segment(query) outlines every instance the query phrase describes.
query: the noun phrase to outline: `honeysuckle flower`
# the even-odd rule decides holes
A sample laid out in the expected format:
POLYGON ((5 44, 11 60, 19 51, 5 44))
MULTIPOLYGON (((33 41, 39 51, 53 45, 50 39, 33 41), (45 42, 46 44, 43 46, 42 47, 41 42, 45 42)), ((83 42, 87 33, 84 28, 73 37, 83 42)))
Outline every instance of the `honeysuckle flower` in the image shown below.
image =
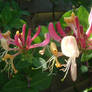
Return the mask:
POLYGON ((15 56, 17 56, 17 54, 12 55, 8 54, 5 54, 3 58, 2 57, 3 62, 4 60, 6 64, 3 70, 1 71, 5 71, 7 68, 9 73, 9 71, 16 73, 15 74, 18 72, 15 67, 13 61, 15 56), (8 59, 9 59, 9 60, 8 61, 8 59))
POLYGON ((39 35, 41 28, 40 26, 39 26, 37 31, 33 37, 31 37, 31 29, 28 30, 27 40, 26 38, 25 40, 25 36, 26 26, 24 23, 22 30, 22 34, 21 32, 20 34, 18 30, 16 33, 13 41, 11 41, 12 44, 16 46, 20 49, 23 50, 23 49, 28 50, 32 48, 41 47, 42 47, 48 44, 50 40, 49 34, 48 32, 45 37, 46 39, 42 42, 37 44, 33 44, 32 46, 32 41, 39 35))
POLYGON ((49 33, 45 34, 45 40, 42 42, 37 44, 33 44, 32 46, 32 41, 39 35, 41 28, 40 26, 39 26, 37 31, 33 37, 31 37, 31 29, 28 30, 28 33, 27 38, 25 38, 26 26, 24 23, 22 30, 22 33, 19 33, 19 31, 16 32, 14 39, 10 38, 10 35, 9 37, 5 36, 9 39, 8 40, 3 36, 5 35, 0 34, 1 36, 0 35, 1 40, 1 44, 4 49, 8 49, 9 45, 11 44, 17 47, 15 48, 9 48, 9 50, 7 51, 13 50, 17 52, 16 54, 12 55, 11 55, 7 53, 3 55, 3 59, 6 63, 5 69, 7 67, 9 67, 11 66, 12 70, 13 68, 14 73, 17 73, 17 71, 14 66, 13 61, 16 56, 24 52, 29 50, 30 49, 39 47, 43 47, 47 45, 49 43, 50 39, 49 33), (11 61, 6 61, 9 59, 11 61), (6 40, 3 40, 4 39, 6 40))
POLYGON ((9 47, 10 43, 10 42, 12 39, 10 37, 10 31, 5 32, 7 33, 0 33, 0 39, 1 45, 0 43, 1 47, 5 50, 4 51, 0 53, 1 54, 0 58, 2 58, 3 62, 4 60, 6 64, 3 70, 0 71, 2 71, 6 70, 8 68, 9 71, 11 66, 14 71, 14 73, 17 73, 17 71, 14 66, 13 61, 13 59, 15 55, 14 56, 9 54, 8 55, 8 51, 15 50, 15 48, 13 48, 13 49, 9 47), (6 61, 9 59, 10 59, 10 61, 6 61))
POLYGON ((53 23, 51 23, 53 22, 49 23, 48 29, 50 34, 50 37, 59 42, 60 42, 62 38, 60 38, 66 36, 66 35, 62 28, 61 29, 61 25, 60 22, 57 22, 56 26, 58 33, 62 36, 60 37, 55 31, 55 29, 53 23))
POLYGON ((0 33, 0 39, 1 45, 0 43, 1 47, 6 51, 2 52, 2 53, 0 57, 4 57, 2 56, 10 50, 12 49, 10 48, 9 47, 10 34, 10 31, 5 32, 7 33, 0 33))
POLYGON ((58 61, 58 57, 62 56, 62 53, 58 51, 56 44, 53 42, 51 42, 50 45, 50 50, 52 54, 52 55, 48 61, 46 62, 51 63, 52 62, 51 66, 49 63, 50 67, 49 65, 48 67, 50 71, 51 74, 53 71, 54 63, 57 68, 61 68, 61 67, 65 65, 63 64, 62 64, 58 61))
POLYGON ((76 14, 72 13, 71 16, 72 17, 66 17, 64 18, 65 22, 69 25, 67 26, 70 26, 73 31, 77 41, 78 45, 80 45, 81 49, 86 49, 87 50, 92 49, 92 39, 90 39, 90 35, 92 34, 92 9, 91 9, 88 20, 89 24, 89 26, 85 34, 84 32, 83 27, 84 26, 80 25, 78 17, 74 15, 76 14))
MULTIPOLYGON (((53 42, 51 42, 50 45, 50 50, 52 54, 52 55, 47 61, 47 62, 37 68, 33 68, 36 69, 38 69, 42 67, 43 67, 44 64, 47 64, 47 69, 49 69, 50 73, 49 75, 52 74, 54 65, 57 67, 55 68, 61 68, 61 67, 66 65, 62 64, 58 61, 58 57, 62 56, 62 53, 58 51, 56 44, 53 42)), ((43 55, 43 50, 42 53, 43 55)), ((46 70, 46 69, 45 68, 45 70, 46 70)))
POLYGON ((75 15, 72 11, 71 17, 65 17, 64 20, 68 25, 68 27, 69 25, 72 30, 73 30, 74 36, 75 36, 77 41, 79 43, 78 46, 79 44, 81 48, 85 49, 87 46, 86 47, 87 37, 83 30, 83 26, 80 25, 79 20, 77 16, 75 16, 75 15))
POLYGON ((62 39, 61 44, 61 48, 62 54, 70 58, 67 60, 66 61, 67 65, 66 63, 66 68, 62 70, 65 72, 66 72, 64 78, 63 76, 62 82, 64 80, 68 72, 69 68, 70 68, 71 73, 71 77, 73 81, 76 81, 77 77, 77 69, 76 58, 79 57, 79 51, 76 40, 74 36, 66 36, 62 39))

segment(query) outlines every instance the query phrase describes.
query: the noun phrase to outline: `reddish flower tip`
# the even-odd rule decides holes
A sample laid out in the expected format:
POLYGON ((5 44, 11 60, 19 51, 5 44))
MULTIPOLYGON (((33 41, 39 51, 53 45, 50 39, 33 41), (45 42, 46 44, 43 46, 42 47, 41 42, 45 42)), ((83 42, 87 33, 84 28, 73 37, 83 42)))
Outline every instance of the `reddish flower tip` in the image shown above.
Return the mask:
POLYGON ((53 23, 51 22, 48 27, 49 33, 52 39, 53 38, 55 40, 60 42, 61 41, 61 37, 57 35, 57 33, 55 31, 53 23))
POLYGON ((66 36, 66 35, 62 28, 61 29, 61 25, 60 22, 57 22, 56 26, 57 30, 60 34, 62 36, 66 36))

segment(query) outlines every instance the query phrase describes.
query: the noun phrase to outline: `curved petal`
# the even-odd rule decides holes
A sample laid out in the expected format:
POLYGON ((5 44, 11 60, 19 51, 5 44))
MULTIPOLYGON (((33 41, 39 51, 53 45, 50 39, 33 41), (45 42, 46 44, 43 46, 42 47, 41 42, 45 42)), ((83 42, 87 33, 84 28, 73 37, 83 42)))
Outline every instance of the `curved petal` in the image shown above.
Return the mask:
POLYGON ((33 36, 31 40, 33 41, 39 34, 40 32, 41 28, 42 27, 38 26, 38 29, 34 36, 33 36))
POLYGON ((87 38, 86 38, 83 30, 83 26, 80 26, 81 38, 79 39, 81 44, 81 47, 84 48, 86 47, 86 42, 87 38))
POLYGON ((56 33, 52 22, 51 22, 48 27, 49 32, 51 37, 55 40, 60 42, 61 41, 61 37, 56 34, 58 33, 56 33))
POLYGON ((31 38, 31 29, 29 29, 26 42, 27 48, 29 47, 32 41, 31 38))
POLYGON ((89 24, 91 24, 92 22, 92 7, 91 9, 88 20, 89 24))
POLYGON ((86 32, 87 37, 91 37, 90 36, 92 32, 92 7, 91 9, 88 20, 89 24, 89 27, 86 32))
POLYGON ((57 22, 56 26, 57 30, 60 34, 62 36, 66 36, 66 35, 62 28, 61 29, 61 25, 60 22, 57 22))
POLYGON ((77 37, 80 38, 80 27, 79 20, 77 16, 75 16, 75 21, 77 29, 77 37))
POLYGON ((14 38, 15 39, 14 43, 17 44, 15 45, 21 48, 21 46, 18 40, 19 39, 19 35, 16 34, 14 38))
POLYGON ((26 24, 24 24, 22 28, 23 37, 22 40, 23 46, 25 43, 25 34, 26 28, 26 24))
POLYGON ((49 44, 50 40, 50 36, 48 32, 46 35, 46 39, 42 42, 38 44, 31 45, 29 48, 29 49, 33 48, 47 46, 45 45, 49 44))
POLYGON ((90 36, 92 32, 92 25, 91 23, 87 31, 86 32, 87 37, 91 37, 90 36))

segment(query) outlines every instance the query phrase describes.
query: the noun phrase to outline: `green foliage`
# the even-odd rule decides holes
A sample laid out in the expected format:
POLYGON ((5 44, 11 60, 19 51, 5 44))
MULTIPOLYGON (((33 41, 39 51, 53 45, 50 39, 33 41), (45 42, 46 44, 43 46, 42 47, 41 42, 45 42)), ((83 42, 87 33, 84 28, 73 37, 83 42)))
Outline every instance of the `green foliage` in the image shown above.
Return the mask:
POLYGON ((87 10, 85 9, 87 8, 85 8, 83 6, 79 7, 76 11, 76 15, 78 16, 81 26, 82 24, 85 32, 86 31, 89 25, 88 22, 88 18, 89 14, 87 10))
POLYGON ((92 87, 86 89, 82 92, 91 92, 92 91, 92 87))
POLYGON ((88 72, 88 70, 87 66, 83 65, 82 65, 80 69, 81 69, 82 73, 88 72))
POLYGON ((92 57, 92 50, 88 50, 88 51, 83 52, 81 58, 81 62, 85 62, 91 59, 92 57))
POLYGON ((30 73, 32 74, 28 77, 28 81, 27 78, 27 77, 28 76, 24 75, 25 77, 19 75, 18 74, 16 78, 16 76, 5 84, 3 87, 3 88, 2 92, 13 92, 11 91, 16 92, 39 92, 39 91, 49 87, 49 85, 51 81, 51 76, 48 76, 48 73, 43 72, 45 73, 43 73, 39 71, 31 71, 30 73), (18 78, 19 77, 21 78, 18 78))
MULTIPOLYGON (((47 61, 52 54, 50 51, 49 46, 47 46, 46 49, 45 55, 41 56, 38 52, 39 49, 33 49, 27 52, 26 53, 26 49, 24 49, 24 53, 18 56, 14 59, 14 64, 18 72, 16 75, 14 75, 10 73, 1 73, 0 71, 0 91, 3 92, 39 92, 49 87, 49 86, 51 82, 52 76, 47 76, 50 74, 46 71, 43 70, 47 70, 47 61), (8 79, 10 78, 10 80, 8 79), (9 78, 8 77, 9 75, 9 78)), ((23 24, 27 24, 26 23, 22 18, 22 15, 26 15, 29 16, 29 13, 25 11, 20 10, 16 2, 15 1, 7 2, 0 1, 0 26, 3 31, 12 30, 10 29, 17 29, 21 28, 23 24)), ((74 9, 67 12, 60 18, 61 25, 63 28, 67 26, 65 22, 64 21, 64 17, 70 17, 72 12, 74 12, 76 16, 78 16, 81 25, 82 24, 84 28, 84 31, 86 31, 89 25, 88 22, 88 16, 89 14, 87 10, 82 6, 75 10, 76 9, 74 9)), ((44 34, 48 32, 48 30, 47 26, 41 26, 41 32, 38 37, 34 40, 32 44, 37 43, 38 43, 42 42, 44 38, 44 34)), ((88 51, 83 52, 81 58, 81 62, 85 62, 91 59, 92 57, 92 50, 88 50, 88 51)), ((82 72, 83 73, 88 72, 88 67, 84 65, 81 65, 80 69, 82 72)), ((61 64, 65 63, 66 57, 58 57, 58 59, 61 64)), ((60 44, 61 43, 57 44, 56 44, 59 48, 57 49, 60 49, 60 44)), ((32 31, 32 35, 37 32, 35 30, 33 33, 32 31)), ((56 1, 57 0, 51 0, 52 3, 56 1)), ((63 69, 65 67, 59 67, 63 69)), ((2 66, 1 62, 0 65, 2 66)), ((59 70, 59 69, 60 68, 56 69, 59 70)), ((55 27, 55 22, 54 25, 55 27)), ((27 37, 27 34, 26 35, 27 37)))
POLYGON ((29 13, 25 11, 20 10, 17 4, 14 0, 12 0, 11 3, 2 1, 0 3, 0 9, 1 7, 0 14, 0 28, 1 26, 2 30, 7 31, 8 30, 21 28, 23 24, 27 24, 26 23, 22 18, 21 19, 22 15, 28 15, 29 13))

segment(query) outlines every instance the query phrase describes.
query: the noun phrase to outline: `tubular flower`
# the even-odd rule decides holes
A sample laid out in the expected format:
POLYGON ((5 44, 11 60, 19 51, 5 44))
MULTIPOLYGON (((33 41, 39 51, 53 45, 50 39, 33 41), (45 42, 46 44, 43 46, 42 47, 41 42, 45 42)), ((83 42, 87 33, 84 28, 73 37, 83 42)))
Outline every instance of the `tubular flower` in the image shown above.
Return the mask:
POLYGON ((56 27, 58 32, 61 36, 60 38, 59 34, 58 36, 57 33, 55 31, 53 23, 51 22, 48 27, 49 33, 50 33, 50 37, 59 42, 61 41, 61 38, 62 37, 66 36, 66 35, 62 28, 61 29, 61 25, 60 22, 57 22, 56 27))
POLYGON ((0 33, 0 38, 1 46, 5 51, 1 53, 1 56, 0 57, 3 57, 5 53, 6 54, 9 50, 11 50, 9 47, 10 35, 10 31, 5 32, 7 33, 0 33))
POLYGON ((14 39, 10 38, 10 34, 9 36, 4 34, 0 34, 1 44, 1 45, 5 50, 9 51, 14 50, 12 51, 17 51, 17 53, 13 55, 11 55, 7 53, 3 54, 3 60, 5 61, 6 65, 4 69, 9 68, 11 67, 15 74, 16 72, 17 74, 17 71, 14 66, 13 61, 16 56, 22 53, 24 52, 22 51, 28 51, 30 49, 38 47, 43 47, 47 45, 49 43, 50 39, 49 33, 45 34, 45 40, 42 42, 37 44, 33 44, 32 46, 32 41, 39 35, 41 28, 40 26, 39 26, 37 31, 33 37, 31 37, 31 29, 28 30, 28 34, 26 40, 25 37, 26 25, 24 24, 22 29, 22 33, 19 33, 19 31, 16 32, 14 39), (11 44, 15 46, 17 47, 15 48, 9 48, 10 43, 11 44), (8 61, 9 60, 11 61, 8 61))
POLYGON ((65 17, 64 20, 73 31, 74 34, 78 43, 79 43, 80 47, 85 49, 87 47, 86 44, 87 40, 87 36, 84 32, 83 30, 83 26, 80 25, 78 17, 74 15, 76 14, 72 13, 71 16, 72 17, 65 17))
POLYGON ((56 44, 53 42, 51 42, 50 46, 50 50, 52 54, 51 58, 46 62, 50 63, 48 64, 49 66, 48 67, 50 71, 51 74, 53 71, 54 63, 57 68, 60 68, 65 65, 61 64, 58 60, 58 57, 62 56, 62 53, 58 51, 56 44), (51 62, 52 62, 52 63, 51 64, 51 62))
POLYGON ((23 49, 28 50, 32 48, 41 47, 42 47, 48 44, 50 40, 49 33, 47 33, 45 37, 47 38, 42 42, 38 44, 33 44, 32 46, 32 41, 39 35, 41 28, 40 26, 39 26, 37 31, 33 37, 31 37, 31 29, 28 30, 28 33, 26 41, 25 38, 26 25, 24 24, 22 29, 22 33, 19 33, 19 31, 16 32, 15 36, 13 41, 11 41, 12 44, 16 46, 20 49, 22 50, 23 49))
POLYGON ((10 43, 10 42, 12 39, 10 37, 10 31, 5 32, 7 33, 0 33, 0 35, 1 47, 6 51, 2 52, 1 51, 1 56, 0 57, 1 57, 3 61, 5 61, 6 64, 3 70, 2 71, 7 69, 7 67, 9 71, 11 67, 14 71, 14 73, 17 73, 17 71, 14 66, 13 61, 14 56, 13 56, 9 54, 8 53, 7 55, 8 51, 15 50, 15 48, 13 49, 9 47, 10 43), (6 61, 9 59, 10 59, 10 61, 6 61))
POLYGON ((88 20, 89 24, 89 26, 85 34, 83 28, 83 27, 84 26, 80 25, 78 17, 74 15, 76 14, 72 13, 71 16, 72 17, 65 17, 64 20, 68 25, 69 26, 70 26, 73 31, 74 34, 76 38, 78 45, 80 45, 81 48, 85 49, 89 50, 87 49, 92 49, 92 39, 89 38, 92 33, 92 9, 91 9, 88 20))
MULTIPOLYGON (((62 64, 58 61, 58 57, 62 56, 62 53, 58 51, 58 50, 55 43, 53 42, 51 42, 50 45, 50 50, 52 54, 52 55, 47 61, 47 62, 37 68, 33 68, 36 69, 38 69, 42 67, 44 64, 48 64, 47 67, 48 70, 49 68, 50 74, 48 75, 52 74, 54 65, 58 68, 62 68, 61 67, 65 65, 63 64, 62 64)), ((46 70, 46 69, 45 68, 45 70, 46 70)))
POLYGON ((73 81, 75 81, 77 77, 77 68, 76 59, 79 55, 79 51, 76 40, 74 36, 66 36, 62 39, 61 46, 62 54, 70 58, 67 60, 66 61, 67 65, 66 63, 66 68, 62 71, 66 72, 64 78, 63 76, 62 82, 64 80, 68 72, 69 68, 70 68, 71 73, 71 77, 73 81))

